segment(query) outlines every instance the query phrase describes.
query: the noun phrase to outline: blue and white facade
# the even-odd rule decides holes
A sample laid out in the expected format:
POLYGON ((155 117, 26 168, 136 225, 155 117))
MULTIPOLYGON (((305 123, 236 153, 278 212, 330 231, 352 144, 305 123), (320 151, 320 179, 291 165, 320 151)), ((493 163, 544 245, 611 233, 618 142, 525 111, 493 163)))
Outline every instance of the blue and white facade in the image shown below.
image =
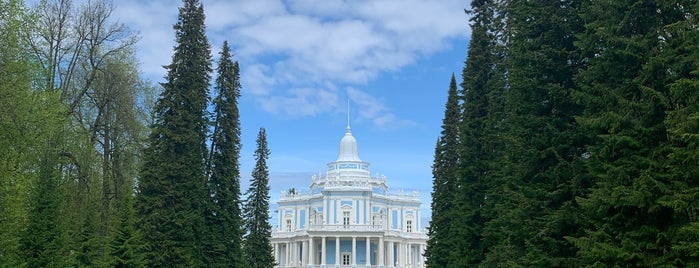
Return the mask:
POLYGON ((376 267, 380 268, 407 267, 424 268, 425 259, 422 255, 426 246, 427 236, 421 222, 419 195, 415 192, 407 195, 390 193, 385 176, 371 176, 369 163, 360 160, 357 143, 348 125, 345 134, 340 143, 337 160, 328 164, 326 175, 313 176, 308 193, 283 192, 278 203, 278 222, 271 239, 278 267, 376 267))

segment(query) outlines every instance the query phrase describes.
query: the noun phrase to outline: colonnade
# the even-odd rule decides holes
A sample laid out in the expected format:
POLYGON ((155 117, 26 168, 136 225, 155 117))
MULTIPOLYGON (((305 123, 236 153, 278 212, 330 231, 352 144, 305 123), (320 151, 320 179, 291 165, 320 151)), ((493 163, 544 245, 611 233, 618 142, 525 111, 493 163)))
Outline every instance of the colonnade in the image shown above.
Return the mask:
POLYGON ((274 253, 277 267, 328 267, 353 267, 392 268, 424 268, 424 258, 422 254, 425 249, 424 241, 411 242, 400 239, 365 236, 312 236, 286 241, 277 241, 273 242, 274 253), (351 250, 341 249, 341 241, 351 241, 351 250), (363 249, 363 260, 357 260, 360 243, 365 243, 363 249), (329 254, 334 255, 334 259, 328 258, 329 254), (328 252, 330 248, 334 248, 333 252, 328 252))

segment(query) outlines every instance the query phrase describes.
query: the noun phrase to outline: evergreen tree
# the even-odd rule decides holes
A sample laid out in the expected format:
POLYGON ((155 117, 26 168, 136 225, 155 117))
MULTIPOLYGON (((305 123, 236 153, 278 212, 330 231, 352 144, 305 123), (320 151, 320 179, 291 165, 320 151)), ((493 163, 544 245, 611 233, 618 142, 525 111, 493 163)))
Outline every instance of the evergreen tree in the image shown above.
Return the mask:
POLYGON ((450 267, 472 267, 481 262, 483 257, 482 230, 485 219, 481 209, 486 197, 486 177, 488 169, 488 159, 492 156, 490 150, 498 140, 496 135, 489 135, 488 129, 489 107, 489 98, 497 96, 496 93, 502 91, 496 82, 498 78, 495 67, 500 65, 497 61, 496 50, 498 27, 496 13, 497 1, 486 1, 471 1, 471 10, 467 11, 471 16, 471 35, 466 62, 462 72, 461 94, 463 98, 462 109, 462 119, 459 123, 460 146, 459 151, 461 164, 459 168, 460 174, 457 183, 455 202, 460 220, 454 220, 452 224, 459 238, 450 253, 450 267))
POLYGON ((83 223, 80 229, 80 233, 77 234, 77 241, 73 254, 72 267, 93 267, 97 266, 100 260, 98 251, 99 247, 96 226, 98 217, 95 215, 90 215, 88 211, 83 219, 83 223))
POLYGON ((136 268, 145 267, 143 258, 142 237, 135 225, 135 218, 133 206, 133 196, 124 196, 119 208, 116 216, 117 222, 114 227, 113 235, 108 246, 108 260, 106 264, 110 267, 121 268, 136 268))
POLYGON ((269 222, 269 174, 267 164, 267 160, 270 154, 267 144, 265 129, 261 128, 258 134, 257 141, 257 147, 255 154, 256 163, 252 174, 251 185, 247 192, 247 199, 243 209, 246 232, 243 250, 246 261, 246 267, 259 268, 270 268, 274 266, 275 262, 270 241, 271 233, 271 226, 269 222))
POLYGON ((220 54, 215 85, 218 95, 214 102, 215 122, 210 155, 207 170, 209 176, 208 185, 209 197, 206 219, 208 237, 206 243, 207 267, 245 267, 242 251, 242 238, 244 233, 240 197, 240 180, 239 159, 241 147, 239 114, 237 105, 240 94, 240 79, 238 62, 233 62, 229 47, 226 41, 220 54))
MULTIPOLYGON (((699 163, 699 89, 699 42, 699 33, 696 29, 696 21, 685 19, 665 27, 667 44, 658 58, 658 68, 668 68, 674 71, 667 78, 666 82, 668 93, 668 109, 665 123, 667 127, 670 150, 668 154, 668 168, 666 172, 673 180, 667 184, 671 187, 658 200, 659 204, 672 209, 674 214, 672 226, 668 228, 669 239, 672 245, 673 252, 663 257, 665 262, 678 267, 694 267, 699 266, 699 208, 697 202, 699 198, 699 169, 695 163, 699 163)), ((690 3, 686 2, 681 4, 686 8, 686 14, 699 14, 699 2, 690 3)))
POLYGON ((580 89, 577 93, 578 101, 586 107, 578 121, 595 141, 588 149, 587 167, 596 182, 589 196, 579 201, 590 223, 583 234, 571 239, 579 249, 578 254, 583 264, 592 266, 656 267, 667 266, 688 267, 697 265, 696 246, 699 240, 696 234, 697 205, 696 161, 697 151, 688 148, 696 147, 697 67, 697 5, 696 1, 624 1, 587 3, 584 9, 585 32, 581 34, 579 43, 589 67, 577 77, 580 89))
POLYGON ((202 240, 204 229, 204 207, 207 199, 205 166, 206 152, 206 139, 208 123, 206 113, 211 66, 210 48, 205 33, 203 5, 197 0, 184 0, 184 6, 179 9, 178 21, 173 27, 176 33, 176 42, 172 63, 165 67, 168 71, 161 95, 155 107, 155 119, 143 158, 143 166, 138 183, 138 196, 137 209, 147 254, 147 266, 188 267, 204 266, 204 253, 202 240))
POLYGON ((26 262, 26 266, 30 268, 39 267, 64 267, 68 265, 67 258, 67 236, 66 227, 61 219, 62 205, 58 183, 60 178, 58 170, 59 161, 59 157, 54 146, 50 145, 56 143, 55 138, 51 138, 45 154, 39 165, 40 170, 36 184, 31 194, 30 202, 31 206, 28 215, 28 223, 24 234, 22 235, 20 249, 24 256, 26 262))
MULTIPOLYGON (((498 202, 505 210, 492 220, 493 235, 488 239, 495 242, 492 253, 499 256, 509 249, 514 262, 525 267, 564 266, 578 266, 573 263, 567 263, 568 259, 575 256, 575 247, 563 238, 576 231, 580 224, 572 214, 556 216, 560 208, 576 207, 575 195, 586 188, 586 177, 581 159, 586 140, 579 130, 574 118, 580 114, 580 108, 573 100, 569 92, 575 87, 573 79, 579 68, 577 50, 574 45, 575 35, 581 31, 578 1, 508 1, 507 30, 508 35, 507 54, 507 84, 504 127, 500 141, 506 148, 498 162, 501 183, 489 197, 492 202, 498 202), (497 245, 506 240, 508 244, 497 245)), ((495 257, 488 260, 497 263, 503 258, 495 257)))
POLYGON ((441 136, 438 140, 435 150, 433 169, 433 187, 431 208, 432 212, 432 219, 429 226, 428 234, 429 238, 425 253, 427 267, 448 267, 450 253, 454 248, 457 238, 455 232, 454 223, 457 216, 455 203, 456 183, 458 176, 459 158, 458 151, 459 145, 458 126, 461 115, 456 81, 454 75, 452 74, 443 122, 441 136))

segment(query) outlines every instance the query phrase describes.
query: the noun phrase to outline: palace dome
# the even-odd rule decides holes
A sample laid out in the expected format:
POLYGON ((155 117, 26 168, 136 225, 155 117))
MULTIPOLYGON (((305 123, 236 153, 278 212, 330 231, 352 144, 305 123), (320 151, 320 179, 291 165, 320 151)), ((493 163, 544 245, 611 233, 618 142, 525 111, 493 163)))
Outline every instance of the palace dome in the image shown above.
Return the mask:
POLYGON ((336 161, 338 162, 347 161, 361 161, 359 157, 357 141, 352 135, 349 125, 346 129, 346 132, 343 138, 341 139, 339 149, 338 157, 336 161))

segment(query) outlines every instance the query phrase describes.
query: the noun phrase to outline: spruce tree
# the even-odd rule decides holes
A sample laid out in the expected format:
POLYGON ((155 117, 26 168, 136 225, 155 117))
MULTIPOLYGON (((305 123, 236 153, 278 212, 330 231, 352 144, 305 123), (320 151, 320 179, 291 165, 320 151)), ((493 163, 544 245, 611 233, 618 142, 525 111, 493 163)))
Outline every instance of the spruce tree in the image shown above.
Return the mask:
POLYGON ((461 163, 459 170, 461 175, 458 177, 455 203, 459 220, 455 220, 451 223, 459 238, 450 253, 450 263, 448 267, 469 267, 474 266, 481 262, 483 257, 481 244, 483 224, 485 220, 481 209, 486 197, 485 179, 488 169, 488 160, 490 156, 489 146, 497 142, 497 136, 490 136, 487 130, 489 111, 489 98, 498 90, 496 71, 493 67, 498 65, 495 51, 497 26, 495 17, 496 3, 492 1, 471 1, 471 10, 466 12, 471 14, 471 35, 466 62, 462 72, 461 95, 463 99, 461 106, 462 110, 462 119, 459 123, 460 146, 459 151, 461 163))
POLYGON ((433 187, 431 208, 432 212, 432 219, 429 225, 427 247, 425 253, 427 267, 447 267, 450 262, 449 256, 458 239, 455 232, 455 222, 459 222, 455 204, 456 182, 459 175, 458 170, 460 164, 458 151, 459 147, 458 125, 462 114, 459 108, 459 97, 455 78, 452 74, 443 122, 441 135, 436 144, 433 168, 433 187))
POLYGON ((183 7, 179 8, 178 22, 173 27, 177 37, 171 64, 164 67, 168 70, 161 95, 155 106, 155 119, 143 158, 143 166, 138 183, 137 213, 140 219, 139 225, 142 229, 148 266, 185 267, 199 267, 204 265, 203 235, 204 229, 204 207, 207 199, 205 165, 205 160, 207 155, 206 144, 208 122, 206 113, 211 66, 210 48, 205 33, 203 5, 197 0, 184 0, 183 7))
POLYGON ((246 261, 246 267, 259 268, 270 268, 274 266, 275 262, 270 241, 271 233, 271 226, 269 222, 269 174, 267 164, 267 160, 270 153, 267 144, 265 129, 261 128, 257 137, 257 148, 254 155, 256 162, 252 175, 250 187, 247 192, 247 199, 243 209, 246 233, 243 250, 246 261))
MULTIPOLYGON (((699 198, 699 169, 695 163, 699 163, 699 89, 699 42, 699 32, 694 28, 696 21, 685 19, 665 27, 668 38, 664 49, 657 59, 658 67, 669 67, 673 74, 668 76, 666 82, 668 93, 668 109, 665 124, 667 128, 670 147, 668 155, 667 174, 672 177, 669 191, 665 191, 663 196, 658 198, 658 202, 663 206, 673 209, 674 219, 672 225, 665 233, 672 234, 670 238, 673 251, 664 257, 666 263, 670 263, 677 267, 694 267, 699 266, 699 252, 695 249, 699 248, 699 206, 697 202, 699 198)), ((692 4, 685 2, 686 14, 699 14, 699 1, 692 4)))
MULTIPOLYGON (((486 207, 482 210, 489 214, 483 231, 486 256, 484 262, 486 266, 511 265, 529 267, 564 266, 576 266, 565 262, 575 255, 574 247, 563 238, 576 230, 575 218, 556 217, 559 210, 574 203, 576 183, 584 174, 580 158, 584 144, 584 138, 577 129, 574 119, 581 109, 573 102, 570 92, 574 85, 573 78, 578 69, 574 42, 574 35, 580 31, 577 17, 578 7, 576 2, 520 1, 507 1, 507 9, 506 78, 504 115, 498 135, 482 139, 492 143, 493 138, 505 149, 494 158, 490 158, 487 174, 489 174, 486 207)), ((479 152, 478 148, 471 145, 465 148, 466 152, 479 152)), ((479 137, 477 133, 472 132, 464 135, 479 137)), ((464 124, 473 123, 467 116, 464 124)), ((471 174, 484 174, 481 169, 471 174)), ((475 162, 482 157, 476 154, 475 162)))
POLYGON ((123 197, 115 217, 117 220, 113 227, 113 233, 108 245, 108 256, 106 264, 110 267, 121 268, 136 268, 145 267, 143 257, 144 255, 142 243, 142 237, 135 225, 135 218, 133 204, 133 197, 129 195, 123 197))
POLYGON ((217 77, 215 83, 215 90, 219 93, 214 102, 215 117, 213 137, 207 170, 209 175, 208 186, 209 197, 206 214, 207 238, 205 251, 206 255, 206 267, 244 267, 245 263, 242 257, 242 238, 244 233, 240 197, 240 181, 239 158, 241 149, 239 112, 237 105, 240 94, 240 79, 238 62, 233 62, 227 40, 223 45, 217 69, 217 77))
POLYGON ((691 267, 697 264, 696 246, 699 240, 696 234, 697 210, 696 151, 687 148, 696 148, 697 66, 696 1, 617 1, 589 3, 584 7, 585 32, 579 36, 579 43, 589 67, 577 77, 580 88, 576 96, 585 109, 578 121, 594 140, 594 144, 588 147, 588 169, 596 182, 588 197, 580 199, 582 208, 590 222, 583 234, 571 239, 578 248, 578 255, 584 265, 638 267, 691 267))
MULTIPOLYGON (((46 153, 41 161, 39 165, 39 170, 38 179, 34 188, 31 193, 30 206, 28 217, 28 222, 24 233, 21 238, 20 245, 20 249, 26 262, 26 267, 32 268, 39 267, 64 267, 68 265, 67 258, 67 236, 66 227, 61 219, 62 203, 59 190, 58 181, 60 177, 58 174, 58 155, 53 146, 47 146, 46 153)), ((50 144, 55 144, 55 141, 51 141, 50 144)))

